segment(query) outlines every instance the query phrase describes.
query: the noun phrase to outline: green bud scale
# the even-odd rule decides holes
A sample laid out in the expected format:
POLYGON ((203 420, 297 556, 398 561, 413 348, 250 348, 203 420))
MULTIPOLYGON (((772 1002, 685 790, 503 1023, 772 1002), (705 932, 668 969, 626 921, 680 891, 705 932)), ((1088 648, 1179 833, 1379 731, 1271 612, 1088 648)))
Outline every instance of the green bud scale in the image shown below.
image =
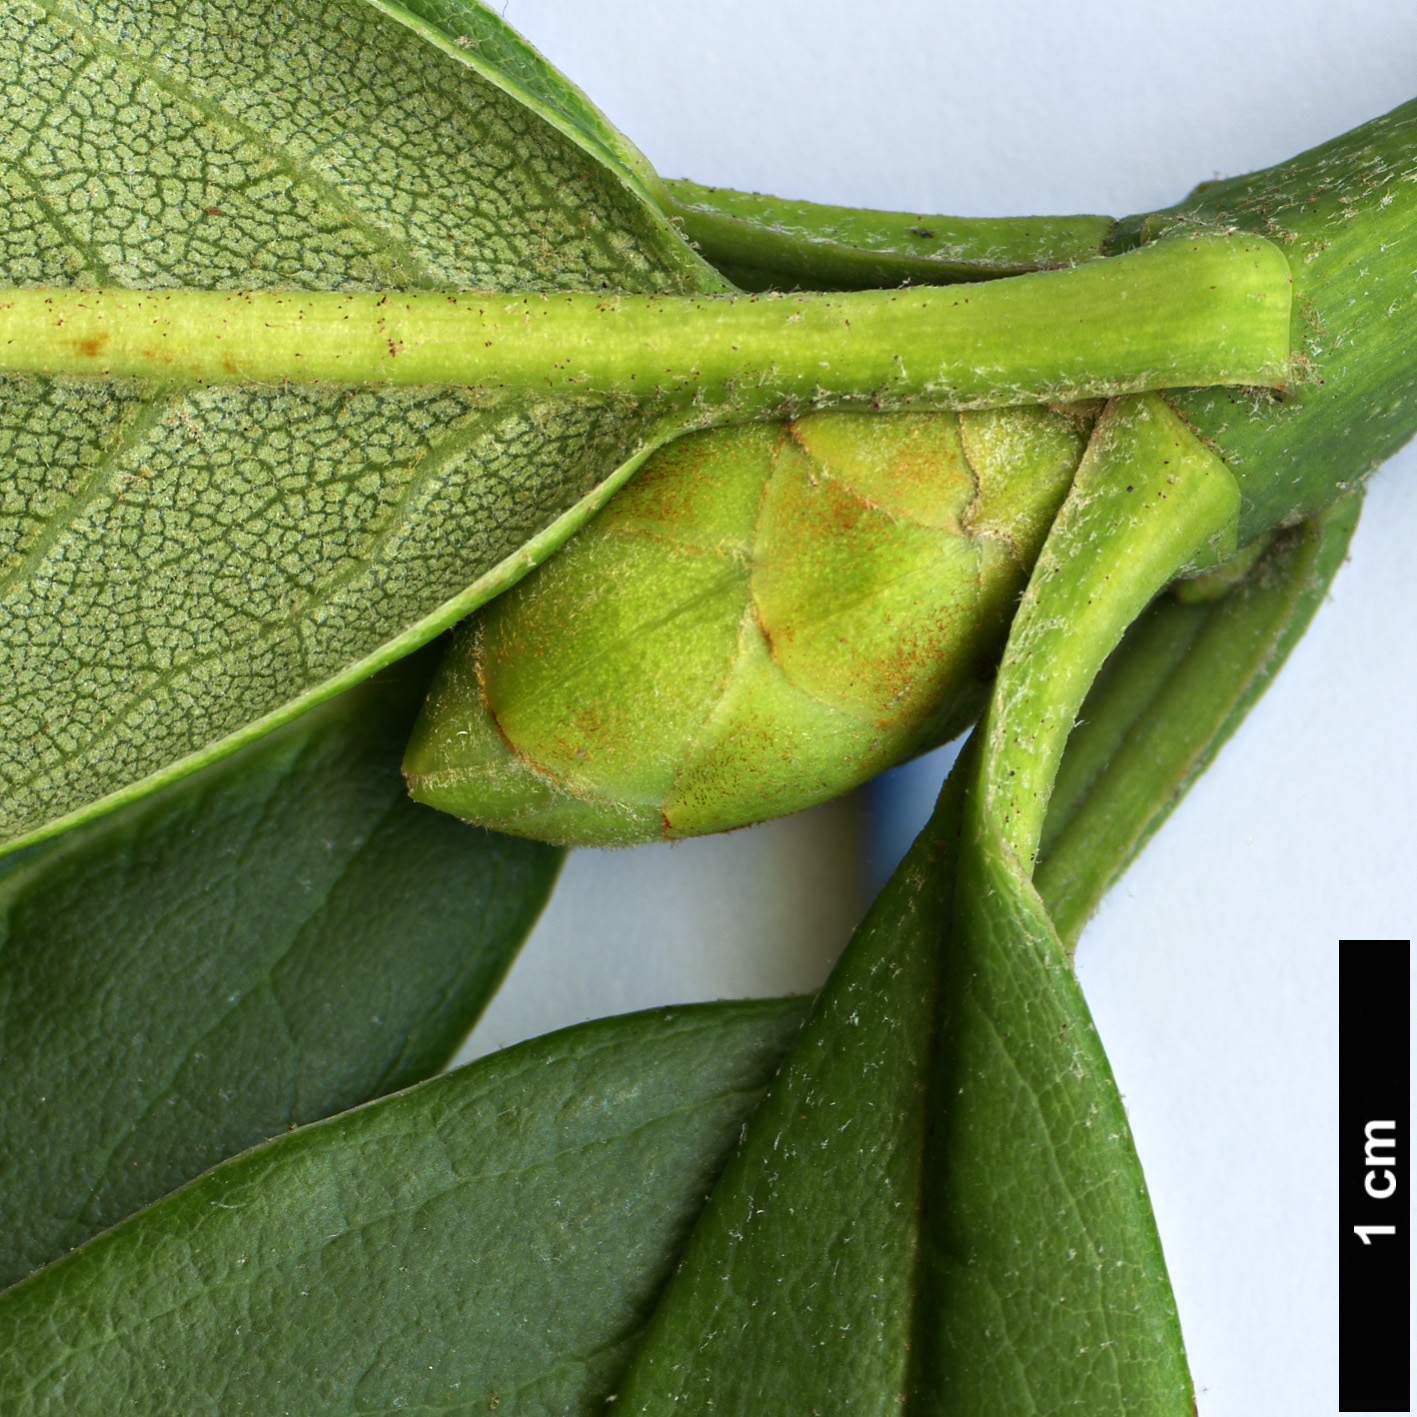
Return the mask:
POLYGON ((1098 404, 925 414, 816 413, 788 423, 760 423, 688 435, 657 454, 625 491, 551 560, 464 625, 435 682, 403 764, 414 798, 480 824, 557 843, 622 845, 734 828, 825 801, 895 762, 952 737, 977 716, 1016 601, 1084 451, 1098 404))

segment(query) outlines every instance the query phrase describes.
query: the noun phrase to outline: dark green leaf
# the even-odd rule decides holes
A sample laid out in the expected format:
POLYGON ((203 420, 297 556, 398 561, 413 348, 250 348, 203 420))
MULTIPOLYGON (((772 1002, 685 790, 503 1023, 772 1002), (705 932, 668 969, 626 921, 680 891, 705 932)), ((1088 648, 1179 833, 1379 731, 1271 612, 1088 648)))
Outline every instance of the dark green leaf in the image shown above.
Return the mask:
POLYGON ((973 881, 951 926, 964 769, 948 783, 938 812, 860 929, 697 1227, 616 1404, 634 1414, 705 1410, 882 1414, 1188 1412, 1189 1388, 1160 1251, 1121 1103, 1086 1007, 1040 906, 1019 900, 1015 879, 986 848, 965 847, 973 881))
POLYGON ((943 1016, 933 1095, 937 1115, 926 1153, 930 1190, 923 1227, 911 1413, 924 1417, 968 1412, 1192 1417, 1192 1389, 1164 1259, 1121 1097, 1087 1007, 1045 910, 997 830, 975 801, 961 850, 954 939, 944 958, 943 1016))
POLYGON ((387 671, 220 764, 11 862, 0 880, 0 1049, 6 1080, 0 1097, 0 1286, 10 1283, 235 1153, 290 1126, 324 1117, 427 1076, 446 1064, 499 982, 545 899, 561 859, 558 851, 465 827, 406 798, 398 764, 430 667, 426 653, 387 671))
MULTIPOLYGON (((4 379, 0 433, 0 765, 0 840, 19 838, 196 765, 413 648, 528 567, 514 554, 546 555, 580 516, 546 530, 633 455, 647 422, 629 399, 502 396, 463 389, 165 388, 134 382, 15 376, 4 379)), ((489 82, 498 56, 480 61, 403 13, 350 0, 241 0, 177 9, 142 0, 96 9, 5 0, 0 6, 0 183, 0 281, 18 285, 308 289, 695 290, 722 286, 626 175, 507 94, 564 82, 524 51, 514 81, 489 82)), ((445 9, 472 24, 479 12, 468 2, 445 9)))
POLYGON ((664 182, 667 205, 702 255, 744 290, 816 290, 885 288, 908 284, 939 284, 986 279, 1095 259, 1114 222, 1105 216, 970 218, 865 210, 789 200, 684 181, 664 182))
POLYGON ((233 1160, 0 1297, 0 1408, 10 1417, 46 1414, 301 1414, 401 1412, 457 1417, 494 1411, 599 1415, 703 1197, 802 1018, 800 1003, 772 1002, 699 1006, 606 1020, 523 1044, 398 1095, 293 1134, 233 1160))
POLYGON ((962 773, 955 772, 931 821, 875 903, 834 970, 790 1059, 776 1080, 706 1208, 625 1382, 617 1408, 634 1414, 717 1409, 727 1413, 898 1413, 908 1381, 924 1176, 922 1158, 928 1126, 927 1082, 934 1043, 940 952, 950 930, 962 773))
POLYGON ((807 1028, 700 1221, 621 1392, 632 1414, 690 1410, 910 1413, 915 1417, 1026 1412, 1177 1417, 1190 1411, 1191 1387, 1161 1249, 1120 1096, 1062 945, 1029 878, 1036 829, 1073 715, 1100 663, 1158 587, 1226 531, 1239 501, 1233 478, 1158 399, 1149 396, 1109 404, 1051 532, 1014 625, 978 743, 964 752, 932 819, 838 965, 807 1028))

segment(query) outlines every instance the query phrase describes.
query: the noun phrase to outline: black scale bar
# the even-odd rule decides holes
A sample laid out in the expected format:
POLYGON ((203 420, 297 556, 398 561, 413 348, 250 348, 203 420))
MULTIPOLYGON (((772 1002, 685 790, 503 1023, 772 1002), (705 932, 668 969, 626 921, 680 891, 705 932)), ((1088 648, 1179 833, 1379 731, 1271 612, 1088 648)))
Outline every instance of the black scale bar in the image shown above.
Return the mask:
POLYGON ((1342 941, 1340 948, 1339 1196, 1340 1200, 1339 1348, 1339 1411, 1347 1413, 1410 1412, 1410 1302, 1409 1183, 1410 1171, 1409 1008, 1410 941, 1342 941))

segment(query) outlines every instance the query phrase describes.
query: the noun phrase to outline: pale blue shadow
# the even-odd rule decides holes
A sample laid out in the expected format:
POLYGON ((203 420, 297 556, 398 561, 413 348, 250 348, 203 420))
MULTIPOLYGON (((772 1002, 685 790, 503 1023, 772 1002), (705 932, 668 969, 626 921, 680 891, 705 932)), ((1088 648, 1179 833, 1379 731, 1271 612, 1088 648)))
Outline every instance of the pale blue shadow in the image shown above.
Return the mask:
POLYGON ((865 814, 866 875, 870 898, 876 897, 931 815, 943 782, 962 747, 962 739, 878 775, 861 788, 865 814))

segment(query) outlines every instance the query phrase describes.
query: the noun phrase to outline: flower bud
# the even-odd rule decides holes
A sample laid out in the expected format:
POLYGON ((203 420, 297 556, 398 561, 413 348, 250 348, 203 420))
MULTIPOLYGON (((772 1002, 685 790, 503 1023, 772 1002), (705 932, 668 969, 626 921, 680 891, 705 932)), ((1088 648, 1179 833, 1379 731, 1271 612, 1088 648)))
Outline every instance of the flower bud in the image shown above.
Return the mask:
POLYGON ((1095 408, 1074 406, 951 414, 816 413, 786 424, 755 424, 685 436, 652 458, 628 487, 553 558, 462 626, 433 686, 404 763, 413 797, 482 825, 565 844, 619 845, 734 828, 823 801, 962 730, 977 713, 1020 591, 1084 448, 1095 408))

